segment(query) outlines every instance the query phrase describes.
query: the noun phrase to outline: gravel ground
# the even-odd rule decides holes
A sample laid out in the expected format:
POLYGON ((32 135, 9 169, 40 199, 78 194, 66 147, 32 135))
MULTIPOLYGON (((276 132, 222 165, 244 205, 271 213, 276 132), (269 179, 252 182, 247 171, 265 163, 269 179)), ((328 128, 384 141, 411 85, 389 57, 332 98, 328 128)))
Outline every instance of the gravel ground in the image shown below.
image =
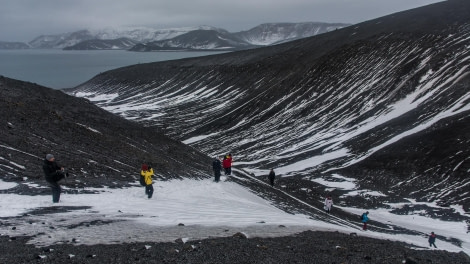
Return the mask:
POLYGON ((15 237, 1 236, 0 263, 470 263, 470 259, 465 253, 452 253, 444 251, 412 249, 404 243, 373 239, 350 234, 344 234, 336 232, 319 232, 308 231, 290 236, 271 238, 246 238, 243 233, 236 233, 229 237, 184 241, 180 239, 173 242, 161 243, 151 242, 128 243, 112 245, 74 245, 73 242, 38 248, 26 243, 32 238, 28 237, 15 237))

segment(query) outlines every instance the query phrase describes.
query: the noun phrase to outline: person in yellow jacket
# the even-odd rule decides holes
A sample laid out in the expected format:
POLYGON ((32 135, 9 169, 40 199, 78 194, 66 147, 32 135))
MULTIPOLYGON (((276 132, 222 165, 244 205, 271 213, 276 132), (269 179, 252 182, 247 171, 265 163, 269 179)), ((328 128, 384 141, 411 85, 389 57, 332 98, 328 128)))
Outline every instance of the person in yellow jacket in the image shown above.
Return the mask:
POLYGON ((148 195, 149 200, 152 197, 154 190, 152 183, 152 177, 154 174, 153 169, 149 166, 145 164, 142 165, 141 176, 143 176, 144 177, 146 186, 145 187, 145 194, 148 195))

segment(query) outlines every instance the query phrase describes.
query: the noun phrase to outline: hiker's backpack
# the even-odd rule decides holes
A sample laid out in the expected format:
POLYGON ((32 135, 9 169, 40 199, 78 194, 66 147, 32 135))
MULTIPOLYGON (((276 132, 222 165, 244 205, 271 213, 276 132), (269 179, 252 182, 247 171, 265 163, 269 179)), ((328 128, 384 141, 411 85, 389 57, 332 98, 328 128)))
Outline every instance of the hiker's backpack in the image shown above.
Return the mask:
POLYGON ((140 175, 140 177, 139 181, 141 186, 146 186, 145 180, 144 176, 140 175))

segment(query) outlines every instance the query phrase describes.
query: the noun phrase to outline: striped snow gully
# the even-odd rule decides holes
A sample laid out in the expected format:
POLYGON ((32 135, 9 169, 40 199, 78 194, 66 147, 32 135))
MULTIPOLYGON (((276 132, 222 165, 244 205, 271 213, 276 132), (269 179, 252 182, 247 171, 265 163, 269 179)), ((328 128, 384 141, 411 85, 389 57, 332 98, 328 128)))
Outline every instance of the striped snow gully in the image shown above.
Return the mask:
MULTIPOLYGON (((264 142, 265 147, 257 150, 256 144, 246 149, 242 156, 258 159, 263 156, 283 158, 299 155, 328 146, 321 156, 314 156, 281 168, 286 174, 307 169, 321 164, 332 159, 343 158, 351 159, 344 166, 350 165, 362 160, 377 151, 407 136, 425 129, 443 118, 465 111, 469 108, 462 105, 459 111, 448 111, 433 118, 429 121, 421 120, 422 125, 418 126, 411 130, 400 133, 386 142, 373 148, 367 154, 350 158, 348 149, 341 149, 343 143, 357 136, 371 131, 377 127, 414 109, 434 96, 443 92, 445 87, 451 87, 452 83, 466 76, 467 65, 452 76, 448 76, 452 65, 464 63, 469 57, 459 58, 458 53, 455 60, 450 61, 435 72, 429 70, 421 76, 420 84, 415 91, 402 100, 390 105, 384 110, 379 111, 376 115, 350 128, 343 128, 344 124, 352 123, 357 116, 346 114, 346 108, 338 107, 326 116, 343 116, 333 123, 329 120, 321 120, 306 127, 304 122, 317 114, 334 106, 339 98, 347 98, 343 106, 353 103, 358 100, 357 95, 381 82, 386 82, 386 76, 382 76, 381 72, 385 65, 400 65, 404 60, 418 51, 416 47, 412 47, 399 57, 395 57, 392 62, 383 60, 374 66, 374 71, 369 71, 366 83, 344 78, 340 82, 343 87, 349 87, 349 89, 338 89, 339 93, 332 93, 326 104, 319 108, 308 117, 303 117, 291 130, 278 129, 273 132, 266 131, 265 127, 282 124, 284 120, 295 118, 295 113, 304 109, 315 103, 315 98, 319 98, 322 94, 312 94, 314 102, 295 97, 296 90, 284 96, 259 114, 263 115, 278 105, 284 104, 290 100, 288 110, 281 113, 277 117, 252 126, 253 134, 242 133, 244 139, 235 144, 240 145, 249 143, 264 142), (291 147, 278 151, 275 146, 282 141, 292 143, 291 147), (294 134, 300 135, 300 141, 295 139, 294 134), (309 166, 297 166, 300 164, 312 164, 309 166), (326 133, 322 133, 322 129, 328 129, 326 133), (357 96, 347 96, 353 93, 357 96)), ((162 86, 148 90, 144 95, 126 99, 127 103, 110 106, 109 103, 118 97, 118 94, 109 94, 77 93, 76 96, 82 96, 94 101, 99 101, 103 108, 107 110, 137 121, 151 121, 156 118, 161 118, 166 115, 168 108, 183 106, 190 102, 196 102, 204 104, 203 100, 211 97, 217 103, 211 107, 201 108, 203 116, 209 116, 227 107, 243 97, 243 93, 230 87, 227 94, 217 94, 218 87, 222 84, 211 87, 207 85, 191 91, 191 87, 198 83, 187 84, 167 94, 163 86, 176 87, 171 82, 167 82, 162 86), (152 110, 150 114, 144 117, 139 116, 140 111, 152 110), (141 101, 142 96, 148 99, 141 101)), ((223 133, 211 133, 210 136, 194 137, 198 140, 187 139, 182 141, 186 142, 206 144, 204 140, 213 140, 212 136, 217 135, 222 138, 226 138, 223 133)), ((387 96, 378 101, 370 100, 370 104, 365 104, 364 113, 373 109, 378 105, 387 101, 387 96)), ((419 67, 414 71, 417 72, 424 68, 430 57, 425 51, 419 67)), ((204 118, 189 118, 185 121, 199 125, 204 118)), ((361 63, 367 63, 375 57, 368 57, 361 63)), ((238 125, 226 131, 236 131, 238 125)), ((408 80, 404 79, 401 85, 396 88, 396 91, 408 80)), ((349 73, 345 72, 341 74, 348 77, 349 73)), ((275 163, 275 158, 270 160, 275 163)), ((250 100, 258 100, 256 97, 250 100)), ((245 119, 245 123, 251 122, 245 119)), ((211 76, 205 78, 215 78, 211 76)))

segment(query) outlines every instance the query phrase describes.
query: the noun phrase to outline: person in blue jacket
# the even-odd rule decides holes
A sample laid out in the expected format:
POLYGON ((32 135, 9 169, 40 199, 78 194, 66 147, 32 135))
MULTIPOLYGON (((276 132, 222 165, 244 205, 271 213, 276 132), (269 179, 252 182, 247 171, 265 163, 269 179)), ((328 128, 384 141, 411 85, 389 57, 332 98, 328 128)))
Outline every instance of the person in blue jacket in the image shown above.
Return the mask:
POLYGON ((361 219, 362 219, 363 226, 363 230, 367 230, 367 223, 369 220, 368 216, 369 212, 367 210, 364 214, 363 212, 361 219))

